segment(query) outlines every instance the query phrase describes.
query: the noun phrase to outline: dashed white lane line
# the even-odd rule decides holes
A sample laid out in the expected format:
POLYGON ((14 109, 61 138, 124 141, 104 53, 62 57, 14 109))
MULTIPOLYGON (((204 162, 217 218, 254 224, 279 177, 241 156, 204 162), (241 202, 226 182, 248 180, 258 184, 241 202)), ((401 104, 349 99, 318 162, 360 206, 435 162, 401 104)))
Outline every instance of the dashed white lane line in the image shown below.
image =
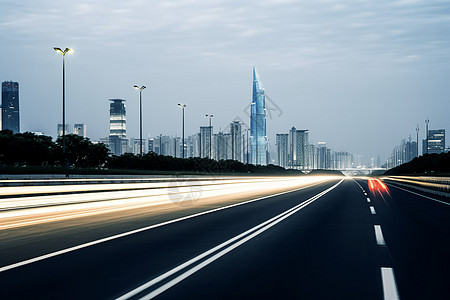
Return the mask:
POLYGON ((367 196, 367 193, 365 191, 364 194, 365 195, 367 196))
POLYGON ((382 246, 386 246, 386 244, 382 233, 381 226, 379 225, 374 225, 375 233, 377 244, 377 245, 382 246))
POLYGON ((375 208, 372 206, 370 206, 370 210, 372 215, 375 215, 376 213, 375 208))
POLYGON ((367 202, 370 203, 371 202, 370 198, 367 197, 367 202))
POLYGON ((396 300, 400 299, 399 296, 393 271, 393 269, 388 267, 382 267, 381 270, 382 281, 383 287, 384 299, 387 300, 396 300))

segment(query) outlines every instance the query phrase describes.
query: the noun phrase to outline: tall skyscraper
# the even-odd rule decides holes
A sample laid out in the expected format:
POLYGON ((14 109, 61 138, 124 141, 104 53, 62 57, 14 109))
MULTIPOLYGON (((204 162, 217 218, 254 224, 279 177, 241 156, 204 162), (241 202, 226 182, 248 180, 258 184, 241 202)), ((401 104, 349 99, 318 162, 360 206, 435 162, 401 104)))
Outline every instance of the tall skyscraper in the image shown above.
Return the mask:
POLYGON ((309 149, 310 148, 308 140, 309 132, 308 130, 298 130, 293 126, 289 132, 289 167, 296 169, 301 169, 305 170, 310 168, 309 149))
POLYGON ((297 156, 296 158, 298 167, 304 170, 309 168, 309 131, 307 130, 297 130, 296 133, 296 152, 297 156))
POLYGON ((209 126, 201 126, 200 129, 200 141, 201 157, 204 158, 211 158, 212 154, 212 134, 213 128, 209 126), (211 151, 211 156, 210 153, 210 149, 211 151))
POLYGON ((218 160, 216 161, 231 159, 231 144, 230 140, 231 138, 230 134, 221 132, 216 133, 218 134, 214 134, 213 139, 213 159, 218 160))
POLYGON ((20 126, 19 103, 19 86, 18 82, 6 81, 2 83, 2 117, 1 115, 2 123, 2 130, 10 130, 14 133, 20 133, 20 126))
POLYGON ((110 127, 109 144, 111 151, 114 155, 120 155, 126 152, 128 147, 128 141, 126 138, 126 108, 123 99, 108 99, 111 101, 110 106, 110 127))
POLYGON ((296 149, 297 149, 296 144, 296 129, 294 126, 290 129, 289 134, 289 143, 288 141, 289 149, 288 157, 289 161, 289 166, 292 170, 293 169, 297 167, 297 163, 296 158, 297 160, 296 149))
POLYGON ((331 164, 330 157, 330 152, 328 148, 326 146, 326 142, 318 142, 317 151, 317 167, 320 169, 329 169, 331 164))
POLYGON ((266 131, 266 116, 265 95, 265 91, 263 87, 258 73, 253 66, 253 94, 250 115, 250 144, 251 164, 258 165, 267 165, 267 157, 268 143, 266 131))
POLYGON ((288 164, 288 134, 276 134, 276 138, 277 156, 277 164, 282 167, 286 168, 289 167, 288 164))
POLYGON ((242 124, 238 121, 234 121, 230 124, 231 146, 231 159, 234 160, 238 161, 242 161, 242 124))
POLYGON ((77 123, 79 124, 74 124, 74 128, 73 132, 76 136, 77 135, 84 137, 88 137, 87 136, 86 124, 82 123, 77 123))
POLYGON ((150 152, 154 152, 158 153, 155 150, 155 140, 156 139, 152 138, 149 137, 147 142, 148 144, 148 151, 150 152))

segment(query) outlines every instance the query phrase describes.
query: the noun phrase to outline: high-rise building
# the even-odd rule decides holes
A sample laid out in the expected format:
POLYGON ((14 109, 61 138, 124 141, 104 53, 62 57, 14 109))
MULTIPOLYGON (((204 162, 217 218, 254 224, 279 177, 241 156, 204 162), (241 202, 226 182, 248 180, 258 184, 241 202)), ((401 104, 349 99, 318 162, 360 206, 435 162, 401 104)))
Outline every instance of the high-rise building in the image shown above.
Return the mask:
POLYGON ((276 138, 277 158, 277 164, 282 167, 287 168, 288 166, 288 138, 289 134, 276 134, 276 138))
POLYGON ((153 138, 148 138, 148 152, 154 152, 158 153, 155 150, 155 139, 153 138))
POLYGON ((267 165, 267 157, 268 143, 266 131, 266 116, 265 95, 265 91, 263 87, 258 73, 253 66, 253 94, 250 112, 250 146, 251 164, 258 165, 267 165))
MULTIPOLYGON (((57 137, 61 137, 63 134, 63 124, 57 124, 57 137)), ((70 134, 69 128, 69 124, 65 124, 65 128, 64 133, 66 135, 70 134)))
POLYGON ((199 149, 200 139, 199 140, 200 134, 198 133, 187 137, 185 140, 185 156, 186 158, 195 157, 199 157, 200 155, 199 149))
POLYGON ((309 152, 310 148, 308 140, 309 132, 308 130, 298 130, 293 126, 289 132, 289 164, 291 168, 297 169, 301 169, 305 170, 310 168, 309 162, 310 162, 309 152))
POLYGON ((290 129, 288 137, 289 139, 288 143, 289 151, 288 155, 289 163, 289 167, 292 169, 296 168, 297 164, 296 163, 296 156, 297 158, 296 151, 296 129, 294 126, 290 129))
POLYGON ((334 152, 334 161, 333 166, 334 164, 334 169, 343 170, 350 168, 352 168, 353 157, 354 156, 346 151, 336 151, 338 152, 334 152))
POLYGON ((318 142, 317 151, 317 167, 320 169, 329 169, 331 164, 330 157, 330 149, 327 149, 326 144, 326 142, 318 142))
POLYGON ((109 145, 111 152, 115 155, 121 155, 128 151, 128 141, 126 138, 126 108, 124 102, 127 100, 119 99, 108 99, 111 101, 110 106, 110 126, 109 145))
POLYGON ((201 157, 204 158, 211 158, 212 154, 212 137, 213 127, 207 126, 201 126, 200 129, 200 143, 201 157))
POLYGON ((405 162, 408 162, 412 160, 416 157, 418 157, 417 148, 417 142, 413 141, 412 140, 411 135, 405 145, 405 162))
MULTIPOLYGON (((131 149, 126 149, 128 150, 124 152, 129 152, 134 154, 136 155, 140 155, 141 152, 140 149, 139 150, 141 142, 140 144, 139 138, 130 138, 129 143, 129 145, 131 149)), ((146 153, 145 148, 145 141, 143 138, 143 142, 141 146, 142 148, 142 152, 143 154, 146 153)))
POLYGON ((238 121, 234 121, 230 124, 231 146, 231 159, 234 160, 238 161, 242 161, 242 124, 238 121))
POLYGON ((298 167, 304 170, 309 168, 309 143, 308 139, 309 135, 309 131, 307 130, 297 130, 296 135, 296 140, 297 138, 296 145, 297 163, 298 167))
POLYGON ((18 82, 8 81, 2 82, 2 105, 1 114, 2 126, 2 130, 10 130, 14 133, 20 133, 20 126, 19 103, 19 86, 18 82))
POLYGON ((77 123, 79 124, 74 124, 74 128, 73 133, 75 134, 86 138, 87 137, 87 133, 86 124, 82 123, 77 123))
POLYGON ((428 153, 432 154, 433 153, 441 153, 445 151, 445 129, 438 129, 436 130, 429 130, 428 133, 428 153))
POLYGON ((154 152, 161 155, 170 156, 174 156, 175 150, 174 141, 173 137, 160 135, 159 137, 154 138, 153 146, 154 144, 154 152))
POLYGON ((231 137, 229 133, 226 133, 220 132, 216 134, 214 134, 213 141, 213 159, 218 160, 216 161, 231 159, 231 137))

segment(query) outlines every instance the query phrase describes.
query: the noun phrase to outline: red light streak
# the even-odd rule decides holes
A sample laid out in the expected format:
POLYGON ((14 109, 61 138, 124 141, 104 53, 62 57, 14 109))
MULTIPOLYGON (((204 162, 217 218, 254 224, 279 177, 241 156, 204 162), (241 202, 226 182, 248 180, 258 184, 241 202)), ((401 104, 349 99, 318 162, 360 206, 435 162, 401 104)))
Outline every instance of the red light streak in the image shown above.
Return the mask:
POLYGON ((368 183, 370 191, 374 194, 377 192, 381 195, 384 193, 390 194, 388 188, 385 183, 384 183, 379 179, 368 179, 368 183))

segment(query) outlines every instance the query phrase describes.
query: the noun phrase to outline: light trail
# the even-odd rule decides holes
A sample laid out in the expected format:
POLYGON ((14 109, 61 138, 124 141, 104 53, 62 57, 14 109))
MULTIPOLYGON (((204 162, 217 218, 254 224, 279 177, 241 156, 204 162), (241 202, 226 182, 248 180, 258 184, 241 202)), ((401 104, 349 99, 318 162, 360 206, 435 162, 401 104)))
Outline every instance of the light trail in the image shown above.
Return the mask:
MULTIPOLYGON (((121 191, 42 196, 17 198, 8 198, 0 200, 0 230, 69 219, 134 209, 138 209, 160 205, 177 205, 182 206, 186 203, 193 205, 197 200, 203 203, 226 196, 227 200, 255 197, 261 195, 275 193, 315 184, 337 178, 331 177, 267 177, 263 179, 244 180, 240 179, 221 181, 221 183, 210 183, 192 182, 184 183, 180 186, 168 186, 146 189, 121 191), (200 187, 201 191, 193 191, 191 187, 200 187)), ((61 190, 59 186, 56 190, 61 190)))
POLYGON ((417 186, 431 189, 445 192, 450 193, 450 178, 446 177, 423 177, 403 176, 394 176, 390 177, 384 177, 380 179, 384 179, 389 180, 415 185, 417 186))

